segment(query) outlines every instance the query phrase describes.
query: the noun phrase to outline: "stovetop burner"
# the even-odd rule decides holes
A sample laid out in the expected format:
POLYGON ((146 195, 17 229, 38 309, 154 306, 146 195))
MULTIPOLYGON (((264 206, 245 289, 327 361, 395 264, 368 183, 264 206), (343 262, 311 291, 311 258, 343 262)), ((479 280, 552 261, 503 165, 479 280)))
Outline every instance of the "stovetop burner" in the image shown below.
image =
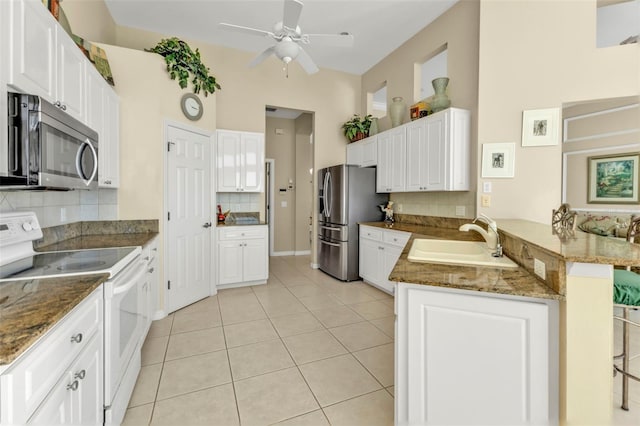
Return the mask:
POLYGON ((60 276, 67 276, 94 273, 109 273, 112 277, 137 256, 140 251, 139 247, 126 247, 122 248, 95 249, 75 251, 37 253, 4 265, 0 265, 0 282, 18 279, 35 278, 44 278, 60 276))

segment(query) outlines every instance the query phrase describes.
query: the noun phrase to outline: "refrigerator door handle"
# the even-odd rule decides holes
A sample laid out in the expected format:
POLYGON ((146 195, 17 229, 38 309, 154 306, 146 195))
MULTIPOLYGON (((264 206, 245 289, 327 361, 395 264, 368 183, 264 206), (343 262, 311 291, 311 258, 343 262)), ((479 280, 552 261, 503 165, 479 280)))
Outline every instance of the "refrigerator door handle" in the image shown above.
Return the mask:
POLYGON ((332 197, 333 195, 331 191, 331 180, 332 180, 330 172, 327 172, 326 177, 326 183, 324 193, 326 198, 325 201, 325 214, 326 218, 331 216, 332 202, 332 197))
POLYGON ((320 243, 323 244, 336 247, 340 247, 342 245, 334 243, 333 243, 320 239, 320 243))
POLYGON ((341 229, 341 228, 326 226, 321 225, 320 228, 323 229, 334 231, 340 231, 341 229))

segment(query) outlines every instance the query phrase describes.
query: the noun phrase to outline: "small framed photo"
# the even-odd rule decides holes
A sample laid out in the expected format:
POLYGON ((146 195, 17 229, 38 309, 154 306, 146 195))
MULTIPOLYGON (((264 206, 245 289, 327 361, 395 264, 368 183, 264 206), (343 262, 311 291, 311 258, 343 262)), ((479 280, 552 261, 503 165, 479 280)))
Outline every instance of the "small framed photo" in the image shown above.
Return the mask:
POLYGON ((639 173, 640 153, 627 153, 621 154, 587 157, 588 177, 588 196, 587 203, 624 204, 637 204, 640 202, 639 193, 640 178, 639 173))
POLYGON ((558 131, 559 127, 559 108, 552 108, 550 109, 529 110, 523 112, 522 135, 522 146, 549 146, 558 144, 559 135, 558 131))
POLYGON ((515 143, 487 143, 482 145, 482 177, 505 178, 510 178, 514 177, 515 151, 515 143))

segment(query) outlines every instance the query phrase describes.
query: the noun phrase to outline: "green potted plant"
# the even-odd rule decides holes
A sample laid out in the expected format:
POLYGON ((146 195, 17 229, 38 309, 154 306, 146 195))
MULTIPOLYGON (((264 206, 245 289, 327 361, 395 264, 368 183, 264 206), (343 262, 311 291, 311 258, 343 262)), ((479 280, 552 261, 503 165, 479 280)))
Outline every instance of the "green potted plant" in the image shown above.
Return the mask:
POLYGON ((350 142, 353 142, 368 137, 371 124, 372 115, 367 115, 363 118, 358 114, 354 114, 351 119, 344 123, 342 127, 345 135, 350 142))

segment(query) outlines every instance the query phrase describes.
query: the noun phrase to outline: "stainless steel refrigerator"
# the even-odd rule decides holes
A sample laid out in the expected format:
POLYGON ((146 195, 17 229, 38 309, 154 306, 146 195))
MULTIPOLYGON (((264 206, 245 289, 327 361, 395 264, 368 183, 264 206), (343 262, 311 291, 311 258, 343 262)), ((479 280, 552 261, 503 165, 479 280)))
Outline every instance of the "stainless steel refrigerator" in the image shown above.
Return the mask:
POLYGON ((321 270, 343 281, 359 280, 359 247, 358 222, 380 221, 383 217, 379 205, 388 202, 388 194, 376 194, 376 168, 361 168, 350 165, 338 165, 319 170, 318 175, 319 216, 318 221, 318 263, 321 270))

